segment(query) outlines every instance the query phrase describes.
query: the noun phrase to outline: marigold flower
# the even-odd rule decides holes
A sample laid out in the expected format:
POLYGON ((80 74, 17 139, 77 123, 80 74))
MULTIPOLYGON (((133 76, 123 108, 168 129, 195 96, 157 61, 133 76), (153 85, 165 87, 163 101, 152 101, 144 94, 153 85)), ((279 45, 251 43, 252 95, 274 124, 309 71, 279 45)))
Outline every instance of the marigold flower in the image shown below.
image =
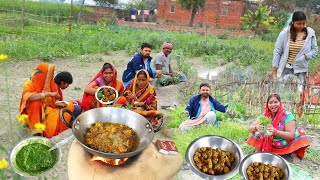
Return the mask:
POLYGON ((46 129, 46 125, 41 123, 36 123, 34 126, 35 128, 41 132, 44 132, 46 129))
POLYGON ((0 54, 0 61, 5 61, 8 57, 6 54, 0 54))
POLYGON ((6 160, 6 159, 3 158, 0 162, 0 169, 3 169, 8 168, 9 164, 6 160))
POLYGON ((19 115, 21 116, 17 116, 18 121, 20 122, 24 125, 28 125, 29 122, 28 115, 24 114, 19 115))

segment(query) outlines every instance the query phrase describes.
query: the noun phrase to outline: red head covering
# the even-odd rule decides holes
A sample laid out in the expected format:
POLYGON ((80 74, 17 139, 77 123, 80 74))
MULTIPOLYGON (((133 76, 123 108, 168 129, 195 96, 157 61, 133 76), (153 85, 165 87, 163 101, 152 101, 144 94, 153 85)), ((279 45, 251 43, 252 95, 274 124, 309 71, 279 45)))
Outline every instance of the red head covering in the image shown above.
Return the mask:
MULTIPOLYGON (((115 88, 119 91, 119 89, 117 89, 117 70, 116 69, 111 63, 105 63, 101 69, 96 75, 88 84, 89 84, 97 79, 97 78, 102 77, 103 77, 104 66, 106 65, 110 65, 112 67, 113 73, 112 87, 115 88)), ((82 98, 82 102, 80 103, 83 110, 89 110, 91 107, 92 102, 95 97, 87 93, 84 93, 82 98)))
POLYGON ((110 65, 112 67, 113 73, 113 77, 112 84, 111 86, 115 88, 116 88, 117 84, 117 71, 115 67, 110 63, 105 63, 101 69, 96 75, 88 84, 89 84, 97 79, 97 78, 102 77, 103 77, 103 72, 104 68, 102 68, 106 65, 110 65))
POLYGON ((267 100, 264 116, 265 116, 271 119, 272 119, 272 114, 268 107, 268 104, 271 97, 275 97, 280 101, 280 105, 279 107, 276 115, 272 121, 272 123, 271 123, 274 128, 278 128, 277 127, 283 117, 284 113, 284 110, 281 99, 278 99, 277 96, 280 98, 280 96, 276 94, 272 94, 268 99, 268 102, 267 100))
POLYGON ((162 49, 167 48, 173 49, 173 47, 172 43, 168 42, 166 42, 162 45, 162 49))

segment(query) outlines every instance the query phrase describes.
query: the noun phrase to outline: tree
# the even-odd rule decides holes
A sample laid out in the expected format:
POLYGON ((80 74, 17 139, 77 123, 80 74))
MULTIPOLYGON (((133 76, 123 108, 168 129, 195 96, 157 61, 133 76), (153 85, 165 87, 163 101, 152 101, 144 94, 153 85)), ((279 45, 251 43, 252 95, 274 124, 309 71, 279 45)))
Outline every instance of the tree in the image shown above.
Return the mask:
POLYGON ((94 0, 97 4, 101 6, 110 7, 112 5, 118 4, 118 0, 94 0))
POLYGON ((206 0, 179 0, 178 2, 182 8, 186 10, 191 11, 191 15, 189 23, 189 26, 192 27, 193 25, 194 18, 196 14, 199 10, 200 8, 204 8, 205 6, 206 0))
POLYGON ((270 16, 270 13, 268 9, 268 6, 259 5, 257 10, 254 12, 253 12, 249 10, 246 12, 242 18, 242 23, 245 28, 248 28, 255 32, 257 34, 262 33, 267 30, 268 27, 267 27, 270 23, 274 22, 274 17, 270 16))
POLYGON ((157 9, 158 5, 158 1, 156 0, 132 0, 127 3, 126 4, 126 8, 124 8, 129 10, 132 9, 137 9, 141 10, 148 9, 152 10, 153 9, 157 9))
POLYGON ((318 14, 320 14, 320 1, 318 0, 307 0, 301 1, 295 0, 295 4, 299 7, 303 7, 307 8, 308 12, 313 11, 318 14))

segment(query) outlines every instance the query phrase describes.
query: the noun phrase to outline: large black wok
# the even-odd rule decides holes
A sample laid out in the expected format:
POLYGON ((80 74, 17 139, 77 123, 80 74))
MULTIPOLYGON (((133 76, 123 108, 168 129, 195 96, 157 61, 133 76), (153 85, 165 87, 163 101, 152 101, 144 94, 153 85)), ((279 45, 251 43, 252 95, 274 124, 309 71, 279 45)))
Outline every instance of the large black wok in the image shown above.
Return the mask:
MULTIPOLYGON (((147 119, 140 115, 132 111, 125 109, 121 108, 109 107, 102 107, 100 108, 96 108, 85 112, 80 115, 73 121, 72 126, 72 130, 73 134, 79 143, 83 146, 85 150, 92 154, 98 155, 100 157, 116 159, 122 158, 129 157, 136 155, 145 149, 152 141, 154 137, 154 133, 159 130, 160 130, 161 126, 155 130, 152 125, 147 119), (85 145, 84 140, 88 129, 96 122, 111 122, 118 123, 126 125, 131 128, 136 132, 139 137, 140 141, 138 148, 135 151, 126 153, 107 153, 96 150, 89 147, 85 145)), ((61 118, 64 123, 65 121, 62 115, 66 112, 71 113, 67 111, 61 111, 61 118)))

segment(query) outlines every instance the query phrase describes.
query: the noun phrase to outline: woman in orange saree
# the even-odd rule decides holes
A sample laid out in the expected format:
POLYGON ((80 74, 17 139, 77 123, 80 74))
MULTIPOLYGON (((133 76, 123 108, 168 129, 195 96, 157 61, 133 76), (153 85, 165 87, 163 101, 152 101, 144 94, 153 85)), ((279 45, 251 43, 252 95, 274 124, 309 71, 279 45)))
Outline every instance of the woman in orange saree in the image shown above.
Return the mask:
MULTIPOLYGON (((59 112, 60 114, 60 108, 56 107, 55 103, 60 97, 58 90, 57 84, 53 80, 55 64, 39 64, 33 72, 32 71, 31 79, 26 81, 23 88, 22 97, 20 103, 20 107, 19 111, 21 115, 28 115, 28 121, 24 125, 28 126, 30 131, 37 133, 39 133, 43 136, 50 138, 69 128, 60 120, 59 112), (38 132, 34 125, 38 123, 43 123, 46 127, 44 132, 38 132)), ((74 111, 74 106, 73 102, 69 102, 69 103, 65 108, 72 112, 74 111)), ((71 119, 71 115, 65 114, 64 116, 66 123, 70 123, 71 119)))
MULTIPOLYGON (((136 74, 134 79, 132 83, 127 86, 124 92, 124 96, 119 97, 118 101, 114 104, 118 105, 127 106, 125 107, 131 106, 133 111, 143 116, 150 121, 156 118, 157 117, 161 117, 163 115, 158 111, 157 110, 157 99, 156 94, 155 87, 149 84, 150 77, 149 76, 148 72, 145 70, 139 70, 136 74)), ((157 124, 158 122, 158 118, 154 121, 153 120, 153 125, 157 124)))
POLYGON ((102 68, 86 87, 84 91, 84 93, 81 104, 82 109, 86 111, 95 108, 99 107, 103 107, 104 105, 98 102, 95 98, 95 93, 98 88, 102 86, 110 86, 114 88, 118 91, 119 95, 119 96, 123 94, 124 87, 122 82, 118 80, 117 79, 117 71, 115 67, 110 63, 105 63, 102 68))
POLYGON ((266 105, 266 109, 263 115, 264 116, 269 118, 273 121, 265 128, 272 134, 268 136, 258 135, 258 133, 263 127, 258 120, 251 125, 249 129, 253 134, 248 138, 247 143, 255 148, 259 151, 263 151, 270 152, 276 154, 282 155, 286 154, 290 154, 294 163, 299 162, 300 158, 304 157, 305 150, 311 145, 306 135, 305 130, 296 126, 295 118, 291 112, 285 111, 282 105, 281 99, 278 94, 273 94, 268 97, 266 105))

